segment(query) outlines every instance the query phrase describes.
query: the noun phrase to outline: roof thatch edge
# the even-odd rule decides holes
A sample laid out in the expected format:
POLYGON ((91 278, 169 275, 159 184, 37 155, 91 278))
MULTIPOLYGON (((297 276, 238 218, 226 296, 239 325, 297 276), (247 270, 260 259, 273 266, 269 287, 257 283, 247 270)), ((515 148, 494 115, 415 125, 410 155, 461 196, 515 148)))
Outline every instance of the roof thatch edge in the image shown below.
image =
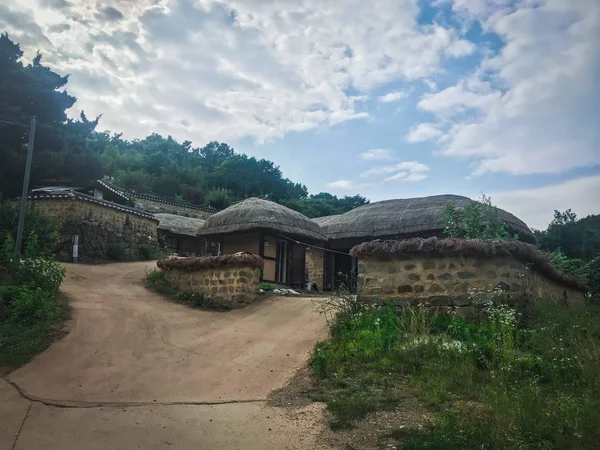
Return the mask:
POLYGON ((207 269, 229 268, 236 267, 245 267, 262 269, 264 265, 264 261, 259 255, 245 254, 228 254, 226 255, 215 256, 193 257, 182 258, 180 257, 173 257, 157 261, 157 266, 162 270, 174 270, 172 269, 195 271, 207 269))

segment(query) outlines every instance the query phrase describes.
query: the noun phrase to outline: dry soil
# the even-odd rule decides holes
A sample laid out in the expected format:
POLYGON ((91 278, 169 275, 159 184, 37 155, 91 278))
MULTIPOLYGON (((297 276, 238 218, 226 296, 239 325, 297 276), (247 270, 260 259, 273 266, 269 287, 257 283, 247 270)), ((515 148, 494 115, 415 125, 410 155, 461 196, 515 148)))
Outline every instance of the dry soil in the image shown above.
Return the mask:
POLYGON ((0 380, 0 450, 9 449, 315 449, 326 446, 319 438, 322 428, 321 405, 311 404, 291 410, 267 405, 266 400, 269 392, 284 386, 298 368, 304 365, 315 342, 326 336, 324 320, 312 310, 311 300, 306 298, 274 297, 259 301, 243 309, 226 312, 206 312, 171 303, 143 288, 144 272, 152 269, 153 263, 126 263, 100 266, 68 265, 64 291, 71 299, 73 318, 70 333, 28 364, 0 380))

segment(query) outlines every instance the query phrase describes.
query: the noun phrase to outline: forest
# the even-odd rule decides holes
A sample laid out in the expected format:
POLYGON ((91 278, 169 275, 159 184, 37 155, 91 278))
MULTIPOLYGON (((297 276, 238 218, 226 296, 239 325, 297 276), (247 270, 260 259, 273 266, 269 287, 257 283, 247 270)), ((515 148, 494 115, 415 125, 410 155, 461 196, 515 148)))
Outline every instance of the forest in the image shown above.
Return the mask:
POLYGON ((4 198, 11 198, 20 194, 28 135, 26 127, 35 114, 37 121, 31 179, 31 187, 52 183, 63 183, 75 186, 86 186, 95 179, 107 178, 126 190, 152 194, 221 209, 239 200, 253 196, 265 196, 311 217, 340 214, 369 201, 360 195, 340 197, 327 193, 309 194, 306 186, 284 177, 279 167, 271 161, 237 153, 228 144, 221 142, 210 142, 202 147, 194 147, 190 141, 179 142, 170 136, 153 134, 143 139, 125 140, 122 134, 96 131, 102 116, 88 118, 82 110, 78 120, 67 117, 67 110, 75 106, 76 98, 67 93, 68 76, 59 75, 43 64, 42 55, 38 53, 30 64, 24 63, 22 49, 5 34, 0 35, 0 140, 2 147, 0 153, 0 195, 4 198))

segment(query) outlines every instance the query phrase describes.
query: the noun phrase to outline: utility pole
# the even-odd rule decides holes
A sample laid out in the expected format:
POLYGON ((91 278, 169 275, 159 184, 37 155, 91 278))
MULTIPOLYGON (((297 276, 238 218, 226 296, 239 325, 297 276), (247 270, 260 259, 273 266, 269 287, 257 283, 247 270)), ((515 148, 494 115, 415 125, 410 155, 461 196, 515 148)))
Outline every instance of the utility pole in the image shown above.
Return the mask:
POLYGON ((26 212, 29 187, 30 175, 33 151, 35 134, 36 120, 35 116, 32 117, 30 127, 29 125, 28 145, 25 170, 20 205, 20 209, 15 248, 16 253, 20 255, 23 233, 26 212))

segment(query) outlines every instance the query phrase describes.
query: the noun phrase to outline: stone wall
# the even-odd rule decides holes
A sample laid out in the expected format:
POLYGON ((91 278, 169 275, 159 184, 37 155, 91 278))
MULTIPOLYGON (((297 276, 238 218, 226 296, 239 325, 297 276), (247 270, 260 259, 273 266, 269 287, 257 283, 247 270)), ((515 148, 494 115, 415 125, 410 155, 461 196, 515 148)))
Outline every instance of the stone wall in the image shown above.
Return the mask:
POLYGON ((319 290, 322 291, 324 287, 324 262, 325 254, 324 250, 308 247, 306 251, 305 265, 308 276, 307 282, 308 281, 316 284, 319 290))
POLYGON ((133 194, 133 198, 136 208, 153 213, 166 213, 198 218, 202 219, 206 219, 215 213, 214 212, 208 211, 200 207, 179 202, 161 201, 147 197, 140 197, 133 194))
POLYGON ((584 300, 584 293, 572 286, 564 285, 548 278, 510 255, 486 257, 480 256, 401 254, 379 258, 375 256, 364 256, 359 259, 358 272, 358 283, 364 295, 376 300, 390 301, 396 306, 404 307, 422 303, 434 306, 448 306, 461 307, 476 306, 477 298, 473 293, 494 289, 501 290, 516 299, 527 296, 533 299, 543 299, 580 305, 584 300))
POLYGON ((221 267, 192 270, 177 268, 163 269, 166 278, 182 290, 191 290, 199 292, 229 308, 241 308, 253 302, 258 298, 260 291, 260 269, 253 267, 221 267))
POLYGON ((33 199, 35 206, 48 215, 55 217, 60 226, 61 241, 57 253, 57 259, 68 262, 72 261, 73 244, 72 239, 74 235, 79 235, 79 262, 96 262, 113 259, 129 260, 138 259, 140 248, 146 244, 157 244, 157 220, 94 203, 87 202, 78 198, 69 198, 55 199, 33 199))

